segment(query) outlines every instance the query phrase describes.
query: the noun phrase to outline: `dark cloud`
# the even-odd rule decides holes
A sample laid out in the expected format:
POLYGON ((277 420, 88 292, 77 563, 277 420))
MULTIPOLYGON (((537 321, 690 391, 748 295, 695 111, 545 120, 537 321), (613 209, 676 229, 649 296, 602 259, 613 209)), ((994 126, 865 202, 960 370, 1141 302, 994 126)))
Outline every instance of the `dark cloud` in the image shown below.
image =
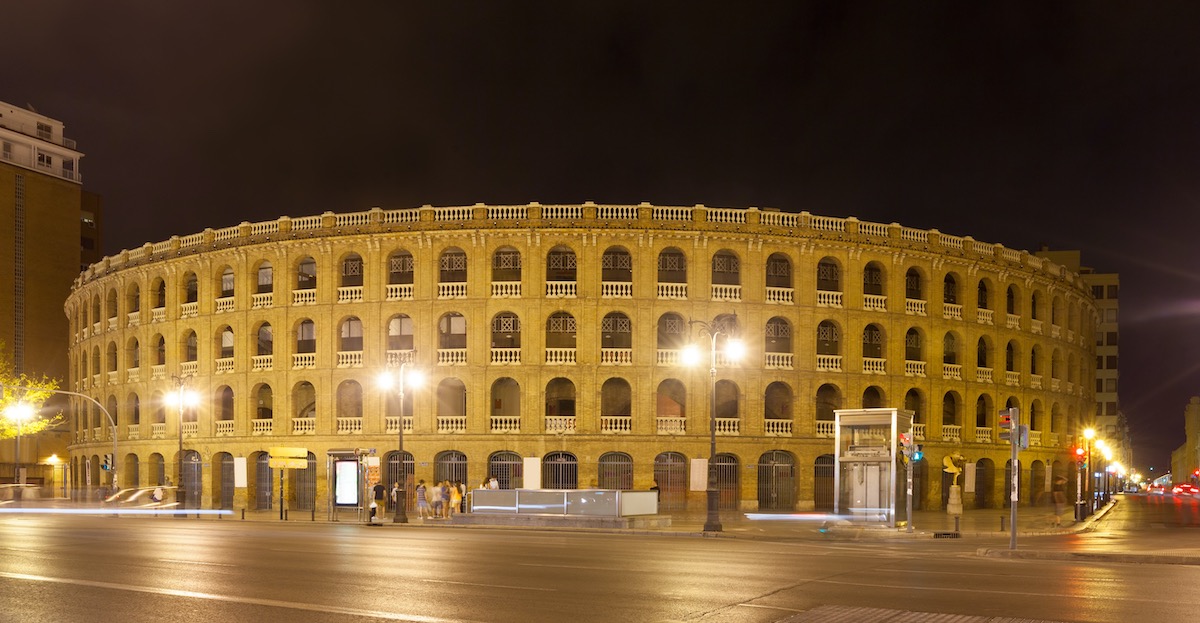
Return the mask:
POLYGON ((1200 39, 1194 36, 1200 5, 1178 1, 1103 7, 1086 1, 1030 4, 804 2, 737 6, 726 3, 447 3, 278 1, 216 2, 193 6, 124 0, 101 3, 21 0, 7 5, 0 97, 65 121, 83 151, 85 186, 106 196, 108 253, 212 227, 312 213, 432 204, 580 201, 779 207, 936 229, 1020 248, 1079 248, 1094 268, 1122 273, 1122 397, 1145 462, 1166 468, 1170 450, 1182 442, 1181 412, 1200 377, 1188 355, 1198 346, 1194 231, 1200 152, 1200 39))

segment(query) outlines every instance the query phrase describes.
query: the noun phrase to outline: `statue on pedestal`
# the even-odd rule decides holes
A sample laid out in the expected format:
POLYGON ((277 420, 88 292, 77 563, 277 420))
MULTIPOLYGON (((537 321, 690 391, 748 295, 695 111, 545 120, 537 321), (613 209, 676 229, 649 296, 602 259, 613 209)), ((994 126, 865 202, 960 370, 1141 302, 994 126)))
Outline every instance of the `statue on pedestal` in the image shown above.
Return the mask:
POLYGON ((951 484, 947 505, 947 513, 950 515, 961 515, 963 511, 961 488, 958 483, 958 479, 963 470, 960 464, 964 461, 964 457, 960 454, 956 453, 944 457, 943 462, 944 467, 943 471, 953 475, 952 486, 951 484))

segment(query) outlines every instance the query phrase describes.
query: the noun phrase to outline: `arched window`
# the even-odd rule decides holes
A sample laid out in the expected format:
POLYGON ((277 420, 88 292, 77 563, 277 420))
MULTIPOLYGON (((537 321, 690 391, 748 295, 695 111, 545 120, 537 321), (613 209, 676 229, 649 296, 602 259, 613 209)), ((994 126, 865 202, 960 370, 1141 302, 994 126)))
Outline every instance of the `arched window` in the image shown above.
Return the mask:
POLYGON ((232 359, 234 356, 234 333, 230 327, 226 326, 220 330, 218 338, 219 358, 224 359, 232 359))
POLYGON ((820 260, 817 266, 817 290, 828 292, 841 292, 840 275, 840 266, 834 259, 826 257, 820 260))
POLYGON ((357 317, 351 316, 342 321, 339 333, 339 352, 361 352, 363 349, 363 329, 361 320, 357 317))
POLYGON ((456 247, 452 247, 443 251, 439 258, 439 283, 465 283, 467 280, 467 256, 465 252, 456 247))
POLYGON ((492 255, 492 283, 507 283, 519 286, 522 276, 522 256, 518 250, 510 246, 505 246, 497 249, 492 255))
MULTIPOLYGON (((793 394, 791 388, 785 383, 776 381, 768 385, 764 394, 764 409, 763 416, 765 420, 792 420, 792 414, 793 394)), ((768 433, 773 432, 768 429, 768 433)))
POLYGON ((315 260, 310 257, 305 257, 298 263, 296 286, 296 290, 310 290, 317 288, 317 268, 315 260))
POLYGON ((438 349, 465 349, 467 336, 466 318, 458 312, 448 312, 440 317, 438 323, 438 349))
POLYGON ((273 292, 273 271, 272 264, 268 261, 263 261, 258 266, 256 273, 256 294, 268 294, 273 292))
POLYGON ((827 320, 822 322, 818 325, 817 332, 817 353, 820 355, 841 355, 839 330, 836 324, 831 321, 827 320))
POLYGON ((659 351, 677 351, 685 346, 687 342, 686 335, 686 324, 680 315, 673 313, 666 313, 659 317, 657 325, 656 342, 659 351))
POLYGON ((264 322, 258 329, 256 333, 256 355, 262 356, 267 355, 273 355, 273 337, 272 328, 269 323, 264 322))
POLYGON ((404 250, 399 250, 390 254, 388 258, 388 285, 409 285, 413 284, 414 270, 414 260, 412 254, 404 250))
POLYGON ((662 250, 658 256, 657 280, 659 284, 659 298, 669 298, 686 299, 687 269, 687 258, 679 249, 673 247, 662 250))
POLYGON ((315 324, 312 320, 304 319, 297 325, 296 336, 296 353, 307 354, 316 352, 316 345, 315 324))
POLYGON ((411 318, 404 314, 399 314, 390 318, 388 324, 387 349, 390 351, 411 351, 414 347, 413 323, 411 318))
POLYGON ((943 339, 943 364, 958 365, 959 361, 959 357, 957 340, 953 334, 948 332, 943 339))
POLYGON ((865 267, 863 273, 863 288, 864 294, 870 295, 881 296, 885 294, 885 288, 883 271, 880 265, 875 262, 870 262, 865 267))
POLYGON ((906 332, 905 343, 905 361, 920 362, 924 360, 921 333, 915 328, 911 328, 906 332))
POLYGON ((198 301, 198 280, 195 273, 191 272, 187 272, 184 278, 184 303, 194 303, 198 301))
POLYGON ((884 354, 883 349, 883 343, 884 341, 882 329, 876 324, 869 324, 864 329, 862 338, 863 352, 864 357, 869 358, 882 359, 884 354))
POLYGON ((577 328, 574 316, 566 312, 560 311, 554 313, 548 318, 546 326, 546 345, 548 349, 554 348, 561 349, 576 349, 577 335, 577 328))
POLYGON ((954 305, 958 305, 958 287, 957 282, 954 276, 948 273, 944 278, 943 287, 944 294, 943 301, 945 304, 954 305))
POLYGON ((612 284, 612 288, 602 288, 604 295, 628 297, 632 295, 632 290, 624 286, 632 285, 632 257, 626 249, 619 247, 611 247, 606 249, 601 259, 601 278, 602 284, 612 284))
POLYGON ((713 285, 740 285, 740 259, 732 251, 722 249, 712 256, 712 271, 711 276, 713 285))
POLYGON ((921 273, 915 268, 909 268, 905 277, 905 291, 906 299, 920 301, 924 301, 925 299, 923 279, 921 273))
POLYGON ((226 298, 233 297, 235 293, 235 279, 233 269, 227 266, 222 272, 220 280, 220 298, 226 298))
POLYGON ((355 253, 351 253, 343 259, 341 264, 340 287, 362 287, 364 278, 363 263, 362 257, 355 253))
MULTIPOLYGON (((620 349, 626 351, 632 350, 632 323, 628 316, 620 312, 613 312, 606 315, 601 321, 601 348, 608 350, 620 349)), ((614 361, 604 361, 602 356, 602 363, 633 363, 624 358, 614 361)))
POLYGON ((216 398, 218 406, 217 413, 217 420, 222 421, 230 421, 234 419, 234 391, 228 386, 224 386, 218 389, 216 398))
POLYGON ((521 328, 519 316, 511 312, 501 312, 492 318, 492 331, 491 348, 496 349, 521 349, 521 328))

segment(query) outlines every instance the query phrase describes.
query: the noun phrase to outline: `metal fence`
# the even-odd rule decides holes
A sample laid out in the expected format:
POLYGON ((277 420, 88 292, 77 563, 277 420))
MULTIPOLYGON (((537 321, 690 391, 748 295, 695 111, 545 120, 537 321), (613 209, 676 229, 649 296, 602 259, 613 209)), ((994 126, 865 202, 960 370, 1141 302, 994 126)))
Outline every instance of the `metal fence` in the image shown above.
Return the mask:
POLYGON ((758 467, 758 509, 765 511, 794 510, 796 503, 797 485, 795 459, 791 454, 780 451, 774 451, 762 454, 758 467))
POLYGON ((686 457, 676 452, 666 452, 658 455, 655 460, 654 471, 654 478, 659 488, 659 510, 664 511, 673 511, 686 510, 687 506, 688 472, 688 463, 686 457))
POLYGON ((548 454, 542 464, 542 489, 578 489, 578 467, 577 458, 571 453, 559 451, 548 454))
POLYGON ((611 452, 601 456, 598 461, 598 489, 609 489, 632 490, 634 479, 633 461, 631 456, 625 453, 611 452))

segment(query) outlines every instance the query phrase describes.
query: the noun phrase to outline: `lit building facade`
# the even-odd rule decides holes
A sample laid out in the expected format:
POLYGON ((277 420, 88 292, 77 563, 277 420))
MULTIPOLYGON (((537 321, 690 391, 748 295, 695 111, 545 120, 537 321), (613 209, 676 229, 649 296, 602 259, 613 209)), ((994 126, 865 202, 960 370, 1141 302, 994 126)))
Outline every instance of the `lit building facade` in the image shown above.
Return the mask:
MULTIPOLYGON (((266 452, 273 446, 308 448, 310 470, 290 470, 287 508, 323 510, 330 501, 325 459, 329 449, 375 448, 389 484, 398 480, 397 434, 403 425, 405 472, 424 480, 461 480, 472 486, 495 474, 504 486, 521 486, 525 457, 539 457, 543 488, 659 488, 665 511, 704 510, 704 493, 687 491, 690 461, 709 457, 710 426, 716 425, 718 487, 723 508, 778 510, 832 508, 834 409, 895 406, 912 411, 926 458, 917 465, 916 507, 943 507, 942 457, 959 453, 970 463, 967 506, 1003 506, 1009 448, 998 440, 997 410, 1017 406, 1030 431, 1030 448, 1022 453, 1022 500, 1048 490, 1052 473, 1070 473, 1067 455, 1080 421, 1093 407, 1096 307, 1079 276, 1030 253, 928 230, 771 210, 639 205, 533 205, 432 207, 286 218, 177 237, 105 258, 82 274, 64 308, 70 321, 72 384, 105 405, 117 419, 119 484, 126 486, 182 482, 189 506, 267 510, 278 504, 266 452), (742 338, 749 354, 738 363, 719 358, 711 386, 708 365, 686 368, 679 353, 689 343, 710 344, 695 319, 742 338), (403 364, 426 373, 425 386, 406 390, 402 409, 394 392, 376 389, 376 374, 403 364), (174 408, 171 395, 183 383, 204 397, 196 409, 174 408), (233 487, 234 458, 247 459, 248 487, 233 487)), ((113 445, 102 413, 81 401, 75 405, 72 453, 76 485, 83 488, 113 445)))

